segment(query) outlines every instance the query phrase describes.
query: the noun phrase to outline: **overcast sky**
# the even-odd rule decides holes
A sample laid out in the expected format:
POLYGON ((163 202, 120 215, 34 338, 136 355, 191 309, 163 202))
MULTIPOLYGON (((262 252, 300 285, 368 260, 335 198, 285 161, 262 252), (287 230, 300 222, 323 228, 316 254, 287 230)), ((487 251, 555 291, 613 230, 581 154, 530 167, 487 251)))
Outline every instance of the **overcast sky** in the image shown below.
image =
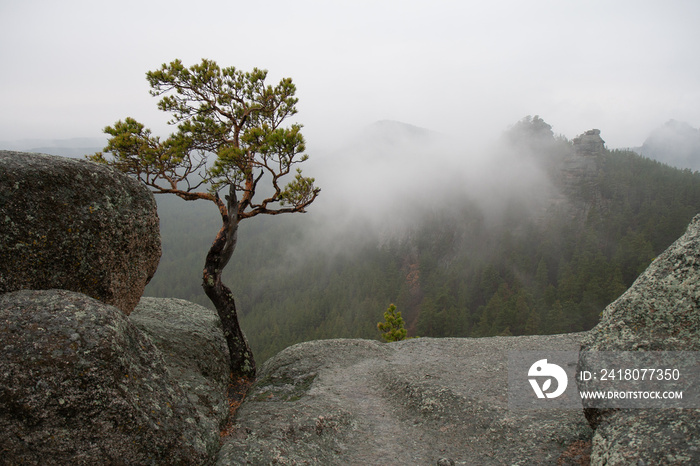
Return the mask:
POLYGON ((124 0, 107 2, 91 0, 0 0, 0 139, 99 137, 103 127, 130 115, 165 136, 167 116, 155 108, 157 100, 149 95, 144 73, 178 57, 188 66, 206 58, 245 70, 255 67, 269 69, 271 81, 290 76, 297 85, 300 111, 295 120, 303 124, 309 145, 325 143, 381 119, 396 120, 469 139, 497 134, 526 115, 539 115, 552 125, 554 132, 572 138, 590 128, 600 128, 609 148, 639 146, 651 130, 673 118, 700 127, 700 0, 520 0, 466 1, 356 0, 348 1, 124 0))

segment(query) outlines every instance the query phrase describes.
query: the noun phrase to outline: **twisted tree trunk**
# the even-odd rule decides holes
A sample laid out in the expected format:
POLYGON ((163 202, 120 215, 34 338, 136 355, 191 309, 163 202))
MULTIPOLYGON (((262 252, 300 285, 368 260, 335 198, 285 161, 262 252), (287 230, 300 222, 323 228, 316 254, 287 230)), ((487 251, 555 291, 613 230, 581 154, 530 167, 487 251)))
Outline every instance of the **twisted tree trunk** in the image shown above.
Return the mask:
POLYGON ((217 196, 215 200, 222 216, 223 224, 207 255, 203 275, 203 287, 205 292, 214 305, 221 320, 231 359, 231 369, 234 377, 254 378, 256 369, 254 358, 246 338, 239 325, 233 294, 221 281, 221 275, 235 248, 237 240, 238 218, 239 204, 232 184, 226 197, 227 205, 217 196))

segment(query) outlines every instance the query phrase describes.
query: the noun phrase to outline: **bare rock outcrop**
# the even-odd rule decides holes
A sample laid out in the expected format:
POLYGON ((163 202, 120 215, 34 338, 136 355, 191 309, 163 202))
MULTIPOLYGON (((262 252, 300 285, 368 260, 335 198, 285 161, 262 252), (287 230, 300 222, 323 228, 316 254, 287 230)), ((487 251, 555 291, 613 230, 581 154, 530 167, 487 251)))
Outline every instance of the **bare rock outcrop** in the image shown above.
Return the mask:
MULTIPOLYGON (((693 219, 684 235, 675 242, 650 265, 626 292, 604 310, 600 323, 590 331, 583 344, 580 365, 583 370, 597 370, 590 366, 587 352, 610 351, 700 351, 700 214, 693 219)), ((584 410, 591 426, 596 429, 593 441, 592 464, 700 464, 700 409, 604 409, 588 407, 584 410)))
POLYGON ((238 411, 233 435, 225 441, 216 464, 305 464, 328 465, 366 464, 475 464, 486 465, 509 464, 577 464, 585 455, 581 448, 592 434, 581 410, 509 411, 507 361, 509 352, 546 350, 577 351, 583 334, 479 338, 422 338, 387 344, 366 340, 331 340, 306 342, 287 348, 265 363, 260 371, 257 382, 238 411))
POLYGON ((600 130, 596 129, 590 129, 572 140, 573 146, 576 153, 583 156, 593 156, 601 154, 605 151, 605 142, 600 135, 600 130))
POLYGON ((159 225, 155 202, 150 191, 135 180, 104 166, 86 161, 32 153, 0 151, 0 293, 25 289, 65 289, 83 293, 120 309, 128 315, 137 304, 146 285, 155 272, 161 255, 159 225))
POLYGON ((565 155, 562 161, 560 178, 566 192, 576 192, 580 196, 583 187, 584 192, 590 191, 594 190, 596 178, 599 171, 599 156, 605 152, 604 142, 600 136, 600 131, 596 129, 587 131, 581 135, 573 139, 573 151, 565 155))
POLYGON ((0 361, 0 464, 90 464, 207 464, 219 449, 219 431, 200 416, 196 406, 168 369, 161 352, 145 334, 137 329, 121 311, 82 294, 64 290, 23 290, 0 295, 0 345, 3 355, 0 361))

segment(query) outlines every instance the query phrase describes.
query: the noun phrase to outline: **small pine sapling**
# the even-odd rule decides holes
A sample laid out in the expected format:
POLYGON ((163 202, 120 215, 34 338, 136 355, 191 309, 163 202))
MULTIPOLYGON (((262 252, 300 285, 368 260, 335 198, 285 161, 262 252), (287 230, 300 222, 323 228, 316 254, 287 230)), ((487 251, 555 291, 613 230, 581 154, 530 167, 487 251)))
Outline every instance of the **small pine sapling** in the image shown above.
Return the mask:
POLYGON ((396 305, 391 304, 384 314, 385 322, 379 322, 377 325, 378 330, 382 332, 382 336, 386 342, 391 342, 405 340, 408 331, 404 327, 404 320, 401 315, 401 312, 396 310, 396 305))

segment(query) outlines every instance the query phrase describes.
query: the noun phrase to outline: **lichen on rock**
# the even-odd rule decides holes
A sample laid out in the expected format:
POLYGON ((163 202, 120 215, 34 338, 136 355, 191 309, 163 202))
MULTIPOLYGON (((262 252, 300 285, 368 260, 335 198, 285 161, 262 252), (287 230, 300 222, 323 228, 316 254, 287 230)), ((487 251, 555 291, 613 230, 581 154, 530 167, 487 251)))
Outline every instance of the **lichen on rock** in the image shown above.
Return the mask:
MULTIPOLYGON (((583 343, 579 364, 581 370, 596 371, 588 362, 595 357, 588 354, 600 351, 700 351, 700 214, 691 221, 685 234, 676 241, 649 266, 626 292, 604 310, 600 323, 590 331, 583 343)), ((700 409, 605 409, 588 406, 584 403, 586 416, 595 431, 591 457, 592 464, 665 464, 700 463, 700 409)), ((585 383, 579 380, 579 385, 585 389, 585 383)))
POLYGON ((229 353, 223 334, 221 322, 215 311, 181 299, 144 297, 129 318, 136 327, 149 337, 161 352, 172 380, 178 383, 198 411, 205 429, 216 435, 221 429, 229 415, 229 401, 226 395, 230 379, 229 353))
POLYGON ((137 304, 146 285, 155 272, 161 255, 159 224, 155 202, 152 193, 137 181, 108 167, 87 161, 40 154, 6 151, 0 151, 0 293, 25 289, 66 289, 81 292, 120 309, 128 315, 137 304))
POLYGON ((200 464, 208 462, 218 449, 218 433, 202 420, 195 406, 167 369, 162 353, 144 333, 138 330, 124 314, 117 309, 79 293, 63 290, 23 290, 0 295, 0 340, 4 357, 0 359, 0 442, 3 458, 12 460, 12 464, 200 464))

